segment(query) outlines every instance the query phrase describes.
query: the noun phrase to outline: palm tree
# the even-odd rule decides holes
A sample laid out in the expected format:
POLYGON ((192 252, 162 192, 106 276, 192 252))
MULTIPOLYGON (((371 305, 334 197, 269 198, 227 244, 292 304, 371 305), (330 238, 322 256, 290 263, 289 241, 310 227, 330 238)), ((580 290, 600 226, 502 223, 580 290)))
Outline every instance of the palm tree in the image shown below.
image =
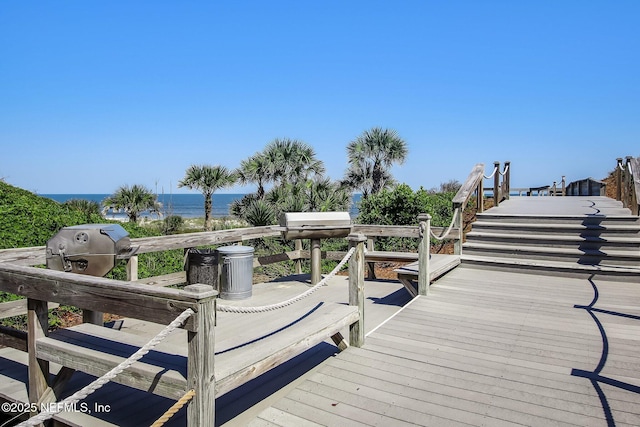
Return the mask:
POLYGON ((264 185, 269 182, 273 181, 274 174, 275 172, 273 167, 275 164, 269 162, 267 157, 262 153, 257 153, 247 159, 241 161, 240 167, 237 171, 239 182, 244 185, 251 183, 257 183, 257 195, 260 199, 264 197, 265 191, 264 185))
POLYGON ((394 130, 375 127, 364 132, 347 146, 349 167, 345 175, 345 182, 354 189, 360 189, 365 197, 369 194, 375 194, 393 184, 393 178, 389 170, 394 163, 402 164, 406 158, 408 151, 406 143, 394 130))
POLYGON ((161 214, 162 205, 151 190, 141 185, 134 185, 130 187, 126 184, 117 189, 115 193, 103 200, 103 213, 111 209, 115 211, 123 210, 127 215, 130 222, 136 223, 140 213, 148 210, 153 213, 161 214))
POLYGON ((187 169, 184 179, 178 182, 178 187, 185 187, 200 190, 204 197, 205 220, 204 227, 204 231, 211 231, 212 194, 218 189, 233 186, 238 180, 237 174, 222 166, 218 165, 214 166, 206 165, 192 165, 187 169))
POLYGON ((97 201, 82 199, 69 199, 62 204, 71 209, 79 211, 84 215, 87 223, 91 223, 100 218, 101 218, 101 212, 100 205, 97 201))
POLYGON ((351 203, 351 193, 338 182, 333 181, 327 177, 316 177, 316 179, 307 181, 306 190, 306 198, 309 209, 309 211, 316 212, 336 211, 349 210, 351 203))
POLYGON ((272 175, 268 176, 277 184, 281 184, 288 182, 295 184, 306 181, 313 175, 322 175, 325 171, 324 163, 316 158, 315 150, 309 145, 301 141, 288 139, 274 139, 264 150, 263 155, 267 164, 267 170, 271 171, 272 175))

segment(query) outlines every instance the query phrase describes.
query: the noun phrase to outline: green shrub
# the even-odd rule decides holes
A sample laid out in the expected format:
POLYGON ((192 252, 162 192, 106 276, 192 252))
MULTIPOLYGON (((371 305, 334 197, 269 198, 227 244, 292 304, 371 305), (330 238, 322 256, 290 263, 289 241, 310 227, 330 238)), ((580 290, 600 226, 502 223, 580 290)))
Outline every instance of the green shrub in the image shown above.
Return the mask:
MULTIPOLYGON (((45 245, 47 240, 57 233, 63 227, 87 223, 87 214, 71 205, 63 205, 53 200, 35 195, 30 192, 10 185, 0 180, 0 249, 37 246, 45 245)), ((99 216, 93 215, 88 216, 95 222, 103 219, 99 216)))
MULTIPOLYGON (((361 200, 359 207, 358 223, 365 224, 394 225, 418 225, 417 216, 423 212, 432 215, 432 226, 449 226, 453 215, 452 201, 455 193, 451 192, 434 194, 422 188, 414 192, 407 184, 400 184, 390 190, 385 190, 373 195, 369 195, 361 200)), ((417 239, 399 238, 392 237, 390 238, 377 238, 376 243, 377 249, 398 251, 415 250, 418 243, 417 239)))

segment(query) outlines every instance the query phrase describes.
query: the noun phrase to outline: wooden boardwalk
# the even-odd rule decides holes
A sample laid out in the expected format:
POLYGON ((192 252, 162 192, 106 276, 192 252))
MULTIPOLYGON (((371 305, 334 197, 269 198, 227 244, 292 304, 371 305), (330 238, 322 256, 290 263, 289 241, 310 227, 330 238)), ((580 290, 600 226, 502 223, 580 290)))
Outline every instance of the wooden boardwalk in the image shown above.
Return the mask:
MULTIPOLYGON (((466 263, 463 249, 462 265, 444 276, 431 286, 428 296, 419 296, 381 326, 368 335, 362 348, 351 348, 328 360, 293 391, 254 418, 250 426, 378 425, 383 426, 425 425, 430 426, 472 425, 479 426, 640 426, 640 279, 636 265, 627 265, 628 275, 620 277, 604 274, 599 265, 589 269, 583 263, 564 261, 564 270, 575 268, 575 274, 559 274, 551 250, 548 259, 534 260, 536 270, 524 264, 526 259, 504 270, 488 261, 483 265, 466 263)), ((492 215, 504 215, 517 222, 532 223, 558 220, 565 224, 577 219, 579 223, 614 217, 637 222, 619 202, 603 197, 545 197, 541 198, 514 198, 489 211, 492 215)), ((504 257, 517 255, 523 242, 504 248, 504 257)), ((585 231, 577 227, 578 245, 584 245, 585 231)), ((629 231, 638 229, 636 225, 628 225, 629 231)), ((640 253, 637 247, 628 251, 640 253)))
POLYGON ((287 396, 260 414, 250 426, 346 425, 474 425, 481 426, 519 425, 640 426, 640 283, 610 282, 598 277, 587 279, 558 278, 529 274, 479 271, 473 268, 459 267, 433 285, 428 296, 416 298, 393 318, 369 335, 364 348, 350 348, 328 361, 314 374, 287 396))
MULTIPOLYGON (((518 263, 505 270, 497 269, 495 260, 482 266, 466 262, 463 252, 462 264, 433 283, 427 295, 411 299, 401 284, 395 281, 367 281, 365 314, 367 337, 363 348, 351 347, 336 355, 336 347, 324 341, 241 386, 219 390, 216 402, 216 425, 237 426, 340 426, 363 425, 398 426, 410 425, 545 426, 640 426, 640 276, 634 269, 615 279, 597 269, 582 269, 572 277, 554 275, 547 259, 536 259, 537 271, 518 263)), ((323 303, 347 306, 347 277, 334 277, 327 287, 321 288, 300 305, 262 316, 218 313, 216 331, 216 376, 237 354, 251 352, 263 339, 301 325, 323 303)), ((96 404, 109 406, 110 412, 93 414, 90 420, 80 412, 65 413, 60 420, 76 426, 149 425, 175 401, 110 382, 85 401, 91 409, 96 404)), ((495 214, 514 217, 527 212, 515 220, 527 223, 534 217, 565 216, 566 223, 578 216, 624 216, 629 213, 607 198, 561 198, 547 197, 509 201, 496 208, 495 214)), ((0 399, 26 399, 27 353, 4 347, 0 351, 0 399)), ((254 286, 251 300, 219 302, 228 305, 264 305, 285 300, 311 287, 307 279, 298 277, 254 286)), ((154 336, 163 325, 126 318, 123 331, 141 338, 154 336)), ((162 344, 184 360, 185 331, 179 331, 162 344)), ((74 391, 94 379, 87 374, 75 373, 68 388, 74 391)), ((505 257, 522 252, 523 241, 514 242, 515 251, 497 239, 496 246, 506 246, 505 257)), ((398 270, 405 281, 415 280, 416 270, 410 266, 398 270)), ((184 409, 166 425, 173 427, 187 424, 184 409)), ((433 265, 457 265, 461 259, 435 259, 433 265)), ((601 234, 599 245, 617 240, 601 234)), ((575 224, 564 228, 565 232, 575 229, 575 224)), ((639 231, 636 225, 622 227, 639 231)))

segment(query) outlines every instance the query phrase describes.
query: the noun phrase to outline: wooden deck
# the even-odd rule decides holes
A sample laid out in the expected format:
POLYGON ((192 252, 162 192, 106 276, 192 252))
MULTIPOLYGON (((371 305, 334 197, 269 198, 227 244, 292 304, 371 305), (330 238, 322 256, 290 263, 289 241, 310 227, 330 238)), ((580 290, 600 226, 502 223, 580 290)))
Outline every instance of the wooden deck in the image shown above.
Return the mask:
MULTIPOLYGON (((413 299, 397 281, 366 281, 366 342, 362 348, 351 347, 337 355, 335 345, 326 340, 239 387, 219 390, 216 402, 216 425, 236 426, 467 425, 500 426, 528 425, 535 426, 639 426, 640 418, 640 277, 633 272, 614 281, 601 271, 571 277, 547 275, 525 268, 504 271, 465 263, 464 263, 436 280, 427 295, 413 299)), ((259 345, 263 339, 300 325, 322 304, 347 304, 347 278, 339 276, 298 305, 268 316, 218 313, 216 333, 216 376, 235 355, 259 345)), ((97 404, 109 407, 109 412, 91 414, 100 420, 87 421, 83 413, 73 412, 56 416, 69 425, 149 425, 175 401, 111 383, 85 400, 91 409, 97 404)), ((532 217, 565 216, 567 221, 576 216, 623 216, 629 213, 607 198, 539 198, 506 201, 491 213, 523 217, 516 219, 529 223, 532 217)), ((26 353, 3 347, 0 351, 0 399, 26 398, 26 353)), ((254 286, 251 300, 218 302, 222 304, 258 306, 283 301, 311 287, 306 275, 254 286)), ((154 336, 163 325, 125 318, 123 331, 144 339, 154 336)), ((185 331, 179 331, 161 346, 174 350, 176 357, 184 357, 185 331)), ((70 384, 68 395, 92 380, 92 376, 76 373, 70 384)), ((410 282, 417 274, 417 268, 408 266, 398 270, 401 281, 410 282)), ((433 258, 432 267, 458 265, 460 258, 433 258)), ((184 409, 166 425, 185 426, 186 420, 184 409)))
MULTIPOLYGON (((245 355, 254 346, 258 347, 264 338, 287 334, 289 329, 299 329, 324 304, 348 302, 348 277, 336 276, 330 280, 328 286, 321 288, 306 299, 284 309, 264 314, 240 314, 221 312, 217 314, 216 339, 216 376, 227 377, 226 367, 232 365, 233 359, 245 355)), ((334 355, 337 349, 330 340, 319 345, 311 347, 300 355, 242 386, 230 389, 221 383, 216 402, 216 418, 219 425, 246 412, 250 415, 259 412, 296 384, 296 380, 324 360, 334 355)), ((95 418, 89 420, 85 414, 76 411, 59 414, 56 419, 72 425, 108 425, 128 426, 149 425, 173 404, 174 400, 143 392, 123 385, 109 383, 84 401, 91 407, 97 404, 109 406, 110 412, 90 414, 95 418)), ((368 281, 365 290, 365 330, 371 330, 404 306, 411 298, 400 282, 387 280, 368 281)), ((0 348, 0 399, 27 401, 27 353, 10 348, 0 348)), ((283 301, 300 294, 311 287, 308 274, 271 282, 254 285, 252 298, 239 301, 219 300, 219 304, 229 305, 260 306, 283 301)), ((122 332, 139 336, 142 343, 156 335, 165 325, 128 318, 123 321, 122 332)), ((185 354, 186 330, 177 330, 157 348, 182 360, 185 354)), ((71 394, 90 382, 95 377, 77 372, 69 384, 65 396, 71 394)), ((185 411, 181 410, 166 426, 184 426, 186 422, 185 411)), ((151 355, 145 359, 147 367, 161 366, 151 355)), ((120 345, 123 351, 132 352, 137 348, 132 345, 120 345)), ((172 366, 179 364, 176 360, 164 360, 162 366, 172 366)), ((83 363, 81 354, 68 364, 83 363)), ((60 368, 56 364, 52 364, 54 374, 60 368)), ((346 329, 342 335, 349 336, 346 329)), ((73 331, 68 338, 73 340, 73 331)), ((165 375, 160 370, 158 376, 165 375)), ((146 369, 138 365, 137 369, 146 369)))
POLYGON ((432 285, 429 296, 416 298, 389 321, 368 335, 364 348, 350 348, 325 362, 320 369, 284 398, 261 413, 251 422, 250 426, 349 425, 484 425, 488 426, 521 425, 640 426, 640 282, 610 282, 598 276, 587 279, 557 278, 532 274, 481 271, 461 266, 432 285))

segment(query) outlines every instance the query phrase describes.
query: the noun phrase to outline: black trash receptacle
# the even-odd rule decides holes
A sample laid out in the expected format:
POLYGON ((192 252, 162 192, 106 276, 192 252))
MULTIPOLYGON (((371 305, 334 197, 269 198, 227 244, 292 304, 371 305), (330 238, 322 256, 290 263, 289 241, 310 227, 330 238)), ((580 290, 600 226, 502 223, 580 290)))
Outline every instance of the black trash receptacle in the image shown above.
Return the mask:
POLYGON ((187 274, 187 284, 196 284, 198 283, 210 285, 217 289, 218 285, 218 254, 216 250, 212 249, 194 249, 192 248, 188 250, 187 261, 185 267, 187 274))

